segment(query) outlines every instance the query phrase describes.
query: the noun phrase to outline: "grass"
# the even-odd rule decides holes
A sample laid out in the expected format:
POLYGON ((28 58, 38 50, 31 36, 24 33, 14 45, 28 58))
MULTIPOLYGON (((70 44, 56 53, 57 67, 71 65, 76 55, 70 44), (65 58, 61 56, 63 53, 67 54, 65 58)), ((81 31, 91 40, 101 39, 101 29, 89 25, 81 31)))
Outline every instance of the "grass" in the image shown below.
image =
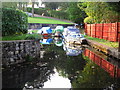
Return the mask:
POLYGON ((36 23, 49 24, 73 24, 71 23, 70 23, 58 20, 46 18, 40 17, 28 17, 28 23, 36 23))
POLYGON ((33 33, 37 33, 39 31, 37 30, 32 30, 33 33))
POLYGON ((2 37, 2 41, 15 40, 27 40, 36 38, 37 39, 41 38, 41 35, 37 34, 21 34, 23 35, 18 35, 6 36, 2 37))
POLYGON ((95 38, 88 36, 85 35, 85 39, 86 38, 90 40, 93 40, 102 44, 109 46, 109 47, 118 48, 119 45, 118 42, 111 42, 103 39, 95 38))

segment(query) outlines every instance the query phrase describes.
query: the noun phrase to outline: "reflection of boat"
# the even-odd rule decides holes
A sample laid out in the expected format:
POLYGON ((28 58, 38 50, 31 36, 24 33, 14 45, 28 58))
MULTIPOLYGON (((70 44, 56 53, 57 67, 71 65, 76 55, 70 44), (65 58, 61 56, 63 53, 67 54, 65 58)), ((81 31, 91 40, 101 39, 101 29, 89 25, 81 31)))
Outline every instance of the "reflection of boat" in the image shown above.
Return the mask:
POLYGON ((63 41, 62 38, 58 37, 54 37, 54 44, 57 46, 62 46, 63 45, 63 41))
POLYGON ((49 39, 44 39, 40 40, 40 43, 43 44, 51 44, 53 40, 52 38, 47 38, 49 39))
POLYGON ((49 27, 43 27, 39 30, 38 31, 37 33, 40 34, 45 35, 43 36, 50 35, 52 34, 52 29, 49 27))
POLYGON ((62 26, 57 26, 53 31, 54 36, 62 36, 63 30, 64 32, 64 27, 62 26))
POLYGON ((67 26, 68 29, 76 28, 74 26, 67 26))
POLYGON ((83 52, 83 50, 82 46, 78 45, 71 44, 67 43, 64 43, 63 46, 64 51, 66 51, 66 55, 71 56, 77 56, 83 52))
POLYGON ((87 41, 86 40, 84 37, 77 28, 65 28, 63 34, 63 36, 66 42, 71 43, 77 44, 81 44, 87 41))

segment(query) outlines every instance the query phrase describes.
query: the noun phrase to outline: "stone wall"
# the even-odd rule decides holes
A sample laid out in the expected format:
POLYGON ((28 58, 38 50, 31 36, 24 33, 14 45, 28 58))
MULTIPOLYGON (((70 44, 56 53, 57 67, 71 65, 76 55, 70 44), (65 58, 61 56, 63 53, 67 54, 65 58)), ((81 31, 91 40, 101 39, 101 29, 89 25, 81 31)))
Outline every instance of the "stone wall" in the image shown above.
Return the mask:
POLYGON ((15 41, 2 41, 2 65, 8 65, 20 63, 25 61, 31 57, 31 58, 40 57, 40 47, 41 47, 39 42, 38 41, 28 40, 19 40, 15 41))

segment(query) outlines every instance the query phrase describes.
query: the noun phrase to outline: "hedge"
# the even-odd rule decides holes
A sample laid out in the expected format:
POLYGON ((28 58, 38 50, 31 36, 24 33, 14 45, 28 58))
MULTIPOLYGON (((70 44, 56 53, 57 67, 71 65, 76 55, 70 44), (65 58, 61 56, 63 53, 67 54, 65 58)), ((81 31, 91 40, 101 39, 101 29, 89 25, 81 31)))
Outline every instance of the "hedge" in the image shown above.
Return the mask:
POLYGON ((53 17, 61 19, 68 19, 69 17, 67 16, 69 16, 67 12, 62 11, 58 11, 52 10, 48 12, 51 17, 53 17))
MULTIPOLYGON (((44 12, 44 16, 55 17, 55 18, 64 19, 68 19, 68 13, 63 11, 49 10, 51 9, 43 8, 34 8, 34 13, 40 15, 42 15, 44 12)), ((32 8, 27 8, 27 11, 31 13, 32 12, 32 8)))
MULTIPOLYGON (((34 13, 40 15, 42 15, 44 13, 45 16, 49 16, 46 8, 34 8, 34 13)), ((27 9, 28 10, 26 11, 31 13, 32 12, 32 8, 28 7, 27 9)))
POLYGON ((28 20, 27 16, 28 18, 27 14, 22 11, 9 8, 3 8, 2 11, 2 36, 11 35, 19 34, 23 34, 27 33, 28 25, 28 20))

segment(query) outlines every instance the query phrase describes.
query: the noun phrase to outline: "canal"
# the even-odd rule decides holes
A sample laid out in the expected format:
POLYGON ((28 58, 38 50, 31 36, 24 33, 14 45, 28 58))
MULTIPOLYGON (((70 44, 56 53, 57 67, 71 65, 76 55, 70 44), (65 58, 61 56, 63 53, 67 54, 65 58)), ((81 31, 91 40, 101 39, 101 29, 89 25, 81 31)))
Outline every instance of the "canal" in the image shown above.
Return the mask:
POLYGON ((8 67, 3 67, 2 70, 2 86, 3 90, 6 88, 15 88, 16 90, 20 89, 21 90, 26 90, 30 89, 38 90, 46 88, 69 88, 67 89, 74 88, 72 90, 75 88, 99 88, 102 90, 115 90, 120 89, 120 63, 117 59, 110 57, 107 56, 95 50, 88 46, 84 45, 77 45, 66 43, 63 42, 65 41, 61 38, 55 37, 51 37, 49 38, 45 38, 41 39, 39 43, 42 45, 41 51, 40 52, 40 56, 33 60, 32 55, 28 57, 26 62, 22 63, 23 64, 12 65, 8 67))

